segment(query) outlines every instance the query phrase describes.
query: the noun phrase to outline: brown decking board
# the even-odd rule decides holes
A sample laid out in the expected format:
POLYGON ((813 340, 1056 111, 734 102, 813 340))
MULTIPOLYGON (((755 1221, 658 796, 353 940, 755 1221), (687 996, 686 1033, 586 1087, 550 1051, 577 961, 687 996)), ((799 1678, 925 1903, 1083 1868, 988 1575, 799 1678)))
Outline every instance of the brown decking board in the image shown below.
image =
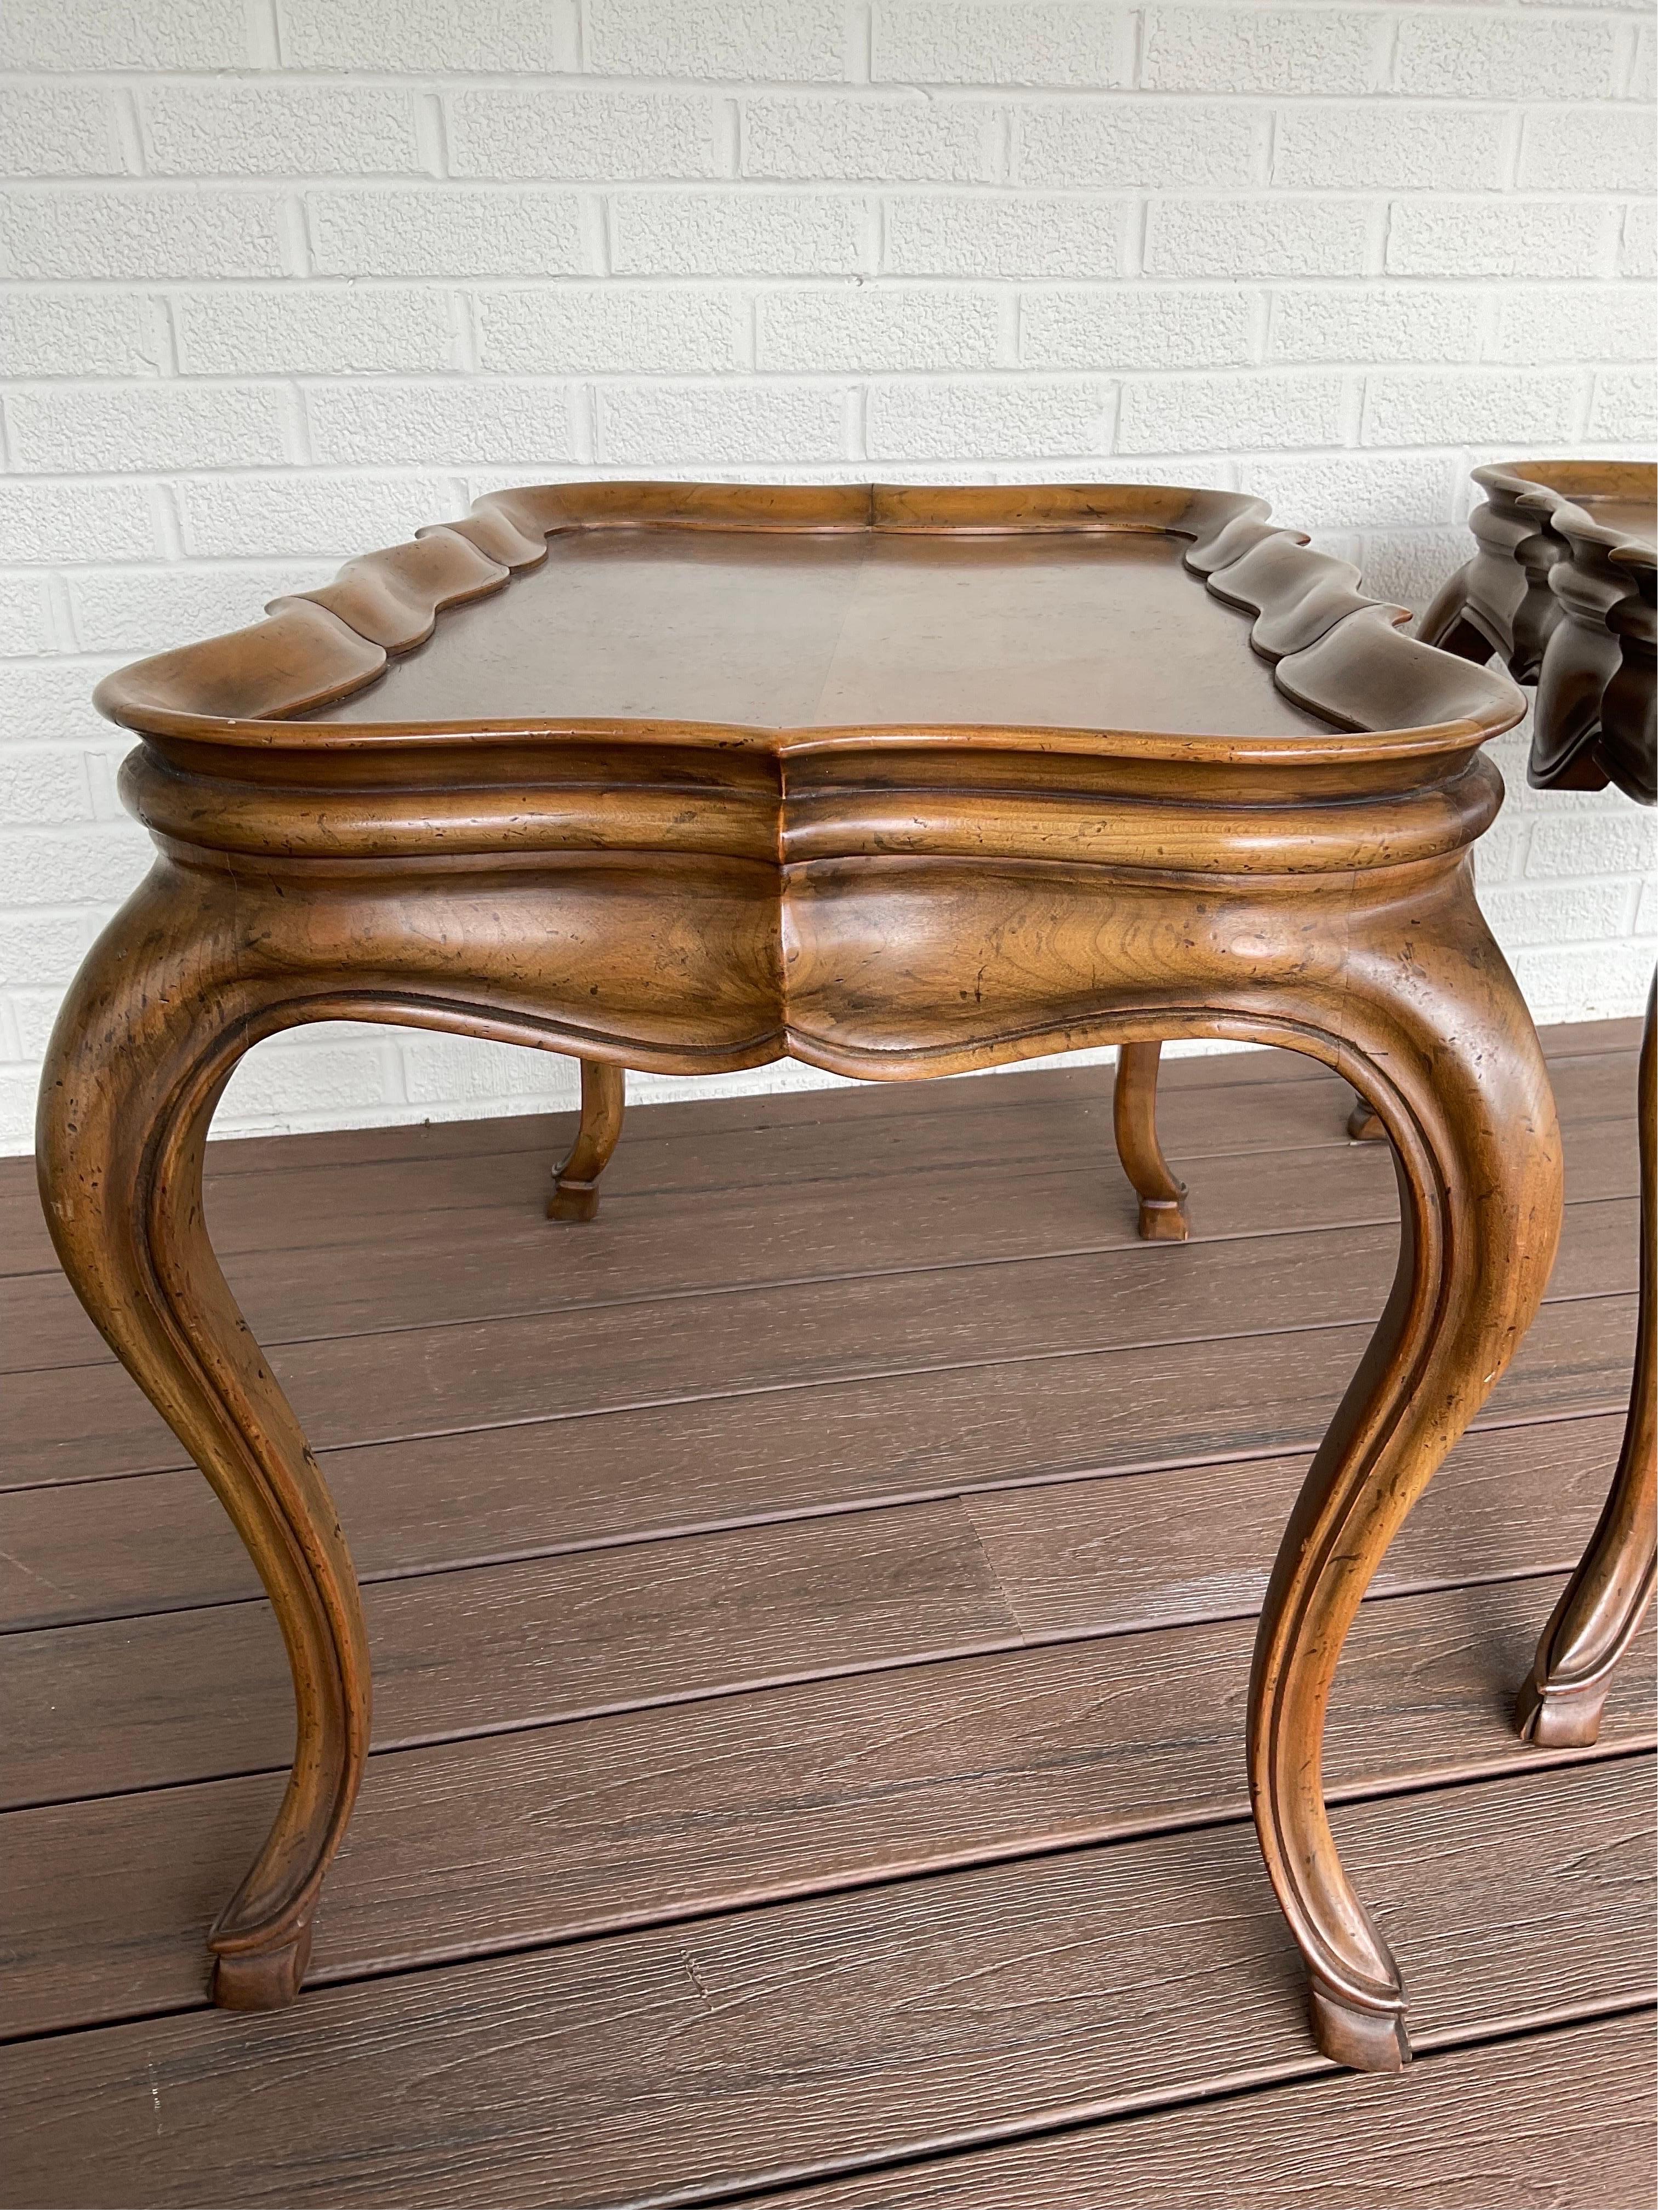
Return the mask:
MULTIPOLYGON (((787 1154, 744 1180, 740 1160, 633 1130, 665 1109, 637 1109, 606 1179, 604 1238, 568 1238, 550 1255, 541 1212, 551 1163, 568 1146, 568 1127, 550 1127, 537 1149, 284 1173, 278 1186, 249 1174, 210 1178, 210 1218, 228 1275, 252 1327, 267 1346, 370 1331, 575 1310, 591 1304, 899 1270, 989 1263, 1064 1249, 1134 1249, 1136 1203, 1110 1143, 1109 1071, 1088 1070, 1017 1118, 1011 1152, 1009 1109, 969 1096, 947 1114, 896 1118, 853 1146, 822 1128, 797 1130, 788 1208, 778 1206, 775 1177, 787 1154), (970 1214, 960 1206, 962 1170, 976 1166, 984 1179, 970 1214)), ((1161 1118, 1166 1144, 1193 1192, 1193 1235, 1199 1241, 1396 1219, 1396 1189, 1385 1146, 1355 1147, 1342 1135, 1343 1093, 1328 1080, 1308 1091, 1237 1085, 1212 1097, 1184 1091, 1161 1118), (1299 1105, 1295 1118, 1261 1109, 1288 1096, 1299 1105), (1241 1095, 1243 1111, 1216 1103, 1241 1095)), ((56 1271, 0 1278, 0 1371, 21 1372, 113 1359, 56 1271)), ((1574 1202, 1634 1194, 1633 1056, 1622 1111, 1577 1165, 1569 1193, 1574 1202)), ((1606 1072, 1586 1057, 1556 1065, 1557 1099, 1566 1129, 1606 1121, 1606 1072)), ((730 1147, 763 1155, 767 1146, 732 1132, 730 1147)))
MULTIPOLYGON (((1008 1485, 1046 1484, 1059 1477, 1310 1453, 1359 1359, 1369 1324, 1071 1360, 606 1416, 575 1434, 562 1424, 510 1427, 325 1454, 323 1461, 361 1573, 367 1579, 613 1542, 1008 1485)), ((0 1493, 0 1589, 12 1620, 65 1619, 246 1595, 252 1584, 246 1559, 206 1486, 193 1471, 0 1493)), ((1636 1300, 1621 1297, 1546 1305, 1477 1426, 1479 1431, 1621 1412, 1627 1401, 1636 1300)))
MULTIPOLYGON (((267 1346, 271 1364, 319 1452, 456 1431, 855 1384, 1006 1368, 1030 1359, 1052 1366, 1086 1356, 1375 1322, 1393 1274, 1399 1235, 1394 1223, 1217 1242, 1201 1252, 1148 1245, 975 1267, 756 1285, 701 1301, 693 1326, 682 1297, 267 1346)), ((7 1385, 15 1426, 0 1480, 5 1488, 165 1470, 179 1465, 181 1448, 120 1368, 108 1362, 12 1376, 7 1385)), ((1632 1197, 1570 1204, 1547 1299, 1553 1304, 1634 1291, 1637 1202, 1632 1197)))
MULTIPOLYGON (((623 1142, 605 1176, 606 1202, 693 1192, 746 1192, 829 1182, 847 1186, 944 1167, 996 1169, 1074 1162, 1085 1187, 1125 1191, 1110 1146, 1111 1069, 1095 1066, 955 1079, 631 1107, 623 1142)), ((574 1114, 536 1114, 489 1120, 219 1141, 209 1146, 204 1182, 219 1252, 328 1249, 358 1239, 440 1235, 446 1212, 471 1206, 510 1212, 546 1195, 549 1163, 571 1141, 574 1114)), ((1168 1060, 1159 1079, 1159 1122, 1170 1157, 1181 1163, 1309 1146, 1351 1156, 1343 1127, 1352 1094, 1329 1072, 1298 1054, 1261 1050, 1168 1060)), ((1631 1115, 1639 1024, 1619 1022, 1543 1033, 1563 1121, 1631 1115), (1594 1060, 1626 1054, 1628 1079, 1621 1087, 1594 1060)), ((29 1167, 0 1162, 0 1276, 57 1271, 29 1167)))
MULTIPOLYGON (((1306 2033, 1300 1968, 1244 1821, 880 1886, 314 1992, 300 2009, 261 2017, 201 2011, 15 2045, 0 2058, 0 2111, 12 2149, 9 2201, 34 2205, 118 2203, 507 2205, 704 2197, 859 2159, 920 2152, 976 2134, 1124 2109, 1187 2092, 1328 2072, 1306 2033)), ((1631 1938, 1653 1911, 1649 1760, 1630 1759, 1429 1790, 1340 1808, 1334 1820, 1345 1860, 1390 1938, 1407 1923, 1414 2019, 1424 2045, 1651 1999, 1649 1947, 1631 1938)))
MULTIPOLYGON (((374 1741, 393 1747, 963 1650, 1254 1614, 1305 1462, 1283 1458, 947 1499, 380 1582, 364 1590, 375 1682, 374 1741)), ((0 1806, 29 1805, 287 1765, 292 1756, 292 1699, 286 1660, 270 1607, 259 1600, 43 1630, 11 1638, 0 1698, 0 1806)), ((1619 1423, 1603 1418, 1484 1433, 1466 1439, 1394 1547, 1374 1587, 1382 1595, 1569 1569, 1593 1531, 1616 1454, 1619 1423)))
MULTIPOLYGON (((507 1952, 604 1929, 1106 1838, 1242 1816, 1247 1808, 1241 1741, 1254 1623, 1247 1619, 970 1656, 375 1755, 318 1926, 313 1973, 322 1981, 385 1972, 420 1959, 507 1952)), ((199 1938, 226 1868, 252 1853, 274 1809, 282 1778, 270 1773, 11 1813, 0 1821, 0 1844, 15 1869, 0 1914, 0 1940, 14 1965, 0 1997, 0 2035, 191 2005, 202 1998, 199 1938)), ((1552 1577, 1369 1602, 1352 1633, 1327 1740, 1332 1794, 1353 1797, 1418 1782, 1581 1762, 1523 1745, 1508 1724, 1509 1696, 1561 1583, 1552 1577)), ((1597 1759, 1650 1748, 1656 1729, 1649 1629, 1609 1706, 1597 1759)))
POLYGON ((1188 2212, 1197 2204, 1291 2211, 1345 2203, 1393 2212, 1436 2206, 1447 2212, 1640 2207, 1652 2201, 1658 2076, 1658 2015, 1645 2007, 1630 2014, 1426 2056, 1406 2080, 1344 2074, 1269 2093, 1248 2092, 1145 2117, 1061 2131, 995 2148, 856 2175, 746 2200, 764 2207, 1003 2208, 1006 2212, 1059 2212, 1060 2208, 1188 2212))
MULTIPOLYGON (((1376 2096, 1326 2066, 1303 2033, 1296 1966, 1243 1816, 1242 1729, 1254 1606, 1301 1468, 1355 1362, 1391 1267, 1395 1208, 1385 1153, 1341 1141, 1342 1086, 1278 1053, 1175 1061, 1165 1072, 1167 1148, 1192 1187, 1197 1239, 1182 1251, 1139 1249, 1110 1140, 1108 1069, 639 1109, 591 1229, 536 1218, 568 1116, 251 1141, 212 1149, 209 1206, 235 1284, 314 1425, 366 1589, 378 1674, 377 1753, 319 1923, 312 1991, 290 2015, 235 2021, 204 2008, 202 1932, 264 1831, 288 1751, 286 1668, 239 1548, 194 1471, 136 1472, 160 1428, 46 1274, 8 1285, 37 1376, 7 1379, 14 1450, 38 1484, 0 1497, 0 1620, 37 1626, 11 1640, 6 1867, 0 2035, 26 2039, 2 2055, 15 2203, 568 2203, 758 2191, 827 2203, 1473 2203, 1474 2195, 1380 2194, 1341 2154, 1347 2129, 1370 2130, 1430 2191, 1448 2130, 1467 2130, 1487 2203, 1639 2203, 1641 2053, 1655 1711, 1651 1630, 1625 1666, 1594 1753, 1540 1753, 1514 1737, 1507 1700, 1610 1476, 1633 1332, 1630 1024, 1545 1033, 1567 1130, 1570 1227, 1547 1304, 1512 1371, 1399 1539, 1352 1634, 1329 1730, 1328 1779, 1345 1853, 1405 1966, 1422 2068, 1376 2096), (776 1364, 765 1330, 786 1307, 807 1356, 776 1364), (1582 2082, 1605 2088, 1605 2141, 1575 2122, 1582 2082), (1498 2144, 1503 2079, 1528 2149, 1498 2144), (790 2191, 778 2177, 806 2170, 857 2177, 790 2191), (360 1441, 377 1406, 395 1414, 389 1443, 360 1441), (1222 2193, 1256 2135, 1245 2193, 1222 2193)), ((22 1163, 0 1168, 1 1269, 41 1246, 22 1163)))

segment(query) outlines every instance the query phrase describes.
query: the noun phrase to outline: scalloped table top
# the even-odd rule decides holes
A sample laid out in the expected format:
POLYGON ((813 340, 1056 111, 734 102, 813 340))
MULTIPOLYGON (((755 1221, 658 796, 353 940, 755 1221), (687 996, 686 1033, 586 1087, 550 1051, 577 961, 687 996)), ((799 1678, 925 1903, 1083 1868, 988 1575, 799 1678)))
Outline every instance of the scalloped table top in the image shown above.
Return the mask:
POLYGON ((99 685, 101 710, 155 741, 333 757, 399 746, 470 748, 587 739, 788 755, 855 744, 867 750, 914 742, 1175 763, 1334 771, 1352 787, 1411 774, 1410 761, 1464 752, 1519 718, 1522 703, 1510 683, 1406 636, 1406 611, 1370 599, 1351 564, 1315 550, 1252 496, 1175 486, 788 487, 629 482, 549 485, 485 495, 468 515, 349 562, 331 585, 273 602, 264 623, 129 665, 99 685))
POLYGON ((1213 599, 1182 565, 1183 542, 1159 534, 915 537, 597 529, 551 538, 546 563, 503 592, 451 611, 429 641, 394 662, 376 683, 319 712, 329 720, 368 722, 565 714, 813 726, 923 722, 1132 728, 1215 735, 1289 736, 1329 728, 1276 688, 1271 665, 1250 648, 1250 616, 1213 599))

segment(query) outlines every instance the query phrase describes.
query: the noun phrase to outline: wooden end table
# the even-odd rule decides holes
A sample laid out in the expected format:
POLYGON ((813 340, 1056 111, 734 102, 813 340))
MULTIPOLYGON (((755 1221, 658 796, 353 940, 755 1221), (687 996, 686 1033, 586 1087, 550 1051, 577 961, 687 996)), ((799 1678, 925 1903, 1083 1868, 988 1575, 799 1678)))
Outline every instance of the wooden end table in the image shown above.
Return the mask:
MULTIPOLYGON (((1527 778, 1538 788, 1600 789, 1613 784, 1639 804, 1658 804, 1658 684, 1655 684, 1655 586, 1658 573, 1658 469, 1649 464, 1546 461, 1503 464, 1473 471, 1486 497, 1470 517, 1479 550, 1439 592, 1419 626, 1422 637, 1482 664, 1497 654, 1518 679, 1538 685, 1527 778)), ((1641 1199, 1637 1345, 1629 1416, 1608 1500, 1589 1546, 1546 1626, 1516 1708, 1521 1735, 1550 1747, 1594 1743, 1614 1668, 1639 1628, 1658 1580, 1658 973, 1649 992, 1637 1085, 1641 1199)))
POLYGON ((1394 1290, 1292 1511, 1261 1613, 1247 1728, 1254 1807, 1267 1870, 1309 1972, 1314 2032, 1333 2059, 1389 2070, 1409 2057, 1399 1971, 1341 1869, 1322 1802, 1321 1733, 1342 1641, 1394 1531, 1509 1362, 1543 1295, 1560 1228, 1562 1151, 1534 1029, 1474 901, 1468 849, 1499 806, 1502 781, 1479 748, 1522 712, 1509 678, 1413 641, 1340 563, 1236 495, 1165 488, 900 489, 586 483, 490 495, 465 519, 361 560, 246 630, 136 665, 100 686, 103 710, 141 735, 121 787, 159 847, 154 869, 88 957, 55 1028, 41 1096, 38 1159, 47 1216, 64 1267, 96 1323, 215 1486, 258 1567, 287 1639, 299 1719, 294 1768, 270 1838, 210 1936, 219 2003, 266 2008, 296 1996, 323 1875, 350 1813, 368 1742, 369 1670, 355 1572, 320 1469, 222 1277, 203 1222, 202 1154, 213 1109, 240 1055, 274 1031, 339 1017, 427 1026, 671 1073, 739 1070, 790 1054, 856 1078, 917 1079, 1102 1044, 1221 1036, 1292 1048, 1343 1073, 1377 1112, 1397 1160, 1403 1232, 1394 1290))

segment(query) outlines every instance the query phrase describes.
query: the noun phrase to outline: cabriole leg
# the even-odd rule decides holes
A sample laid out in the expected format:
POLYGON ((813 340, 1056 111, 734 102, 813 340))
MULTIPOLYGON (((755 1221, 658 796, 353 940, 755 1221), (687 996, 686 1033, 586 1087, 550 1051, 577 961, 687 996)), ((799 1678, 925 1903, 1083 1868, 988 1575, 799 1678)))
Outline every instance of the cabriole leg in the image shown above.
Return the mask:
POLYGON ((581 1093, 580 1120, 576 1139, 568 1155, 555 1172, 555 1187, 546 1203, 547 1217, 562 1222, 590 1221, 596 1217, 598 1200, 597 1186, 619 1139, 625 1107, 625 1069, 610 1063, 584 1059, 580 1063, 581 1093))
POLYGON ((205 1232, 202 1190, 203 1152, 212 1113, 230 1073, 288 987, 241 980, 230 877, 161 862, 104 933, 64 1003, 50 1045, 38 1127, 38 1167, 46 1214, 65 1273, 102 1334, 212 1484, 252 1557, 275 1609, 292 1668, 297 1719, 295 1759, 276 1822, 252 1868, 210 1933, 215 2002, 234 2008, 264 2008, 291 2002, 304 1976, 318 1891, 358 1790, 369 1732, 369 1665, 355 1578, 331 1500, 301 1429, 227 1287, 205 1232))
POLYGON ((1127 1042, 1120 1047, 1114 1091, 1114 1131, 1121 1165, 1139 1199, 1139 1235, 1152 1241, 1186 1241, 1190 1232, 1183 1202, 1187 1187, 1174 1176, 1162 1152, 1155 1124, 1161 1042, 1127 1042))
POLYGON ((1639 1066, 1637 1117, 1640 1155, 1639 1288, 1636 1358, 1628 1418, 1610 1495, 1585 1555, 1565 1588, 1542 1635, 1531 1674, 1518 1692, 1516 1719, 1521 1737, 1551 1747, 1594 1743, 1612 1671, 1637 1631, 1653 1595, 1658 1541, 1658 978, 1655 975, 1648 1003, 1639 1066))
POLYGON ((1407 928, 1353 951, 1341 1019, 1352 1058, 1342 1068, 1379 1113, 1393 1144, 1401 1199, 1401 1249, 1394 1285, 1371 1342, 1307 1476, 1273 1570, 1257 1638, 1249 1722, 1251 1787, 1261 1847, 1278 1898, 1309 1964, 1314 2031, 1327 2056, 1364 2070, 1395 2070, 1410 2058, 1400 1973, 1386 1943, 1350 1887, 1339 1862, 1322 1801, 1321 1743, 1326 1710, 1343 1642, 1371 1577, 1406 1512, 1505 1370, 1541 1298, 1557 1245, 1562 1197, 1560 1147, 1546 1072, 1524 1003, 1477 914, 1465 862, 1446 898, 1412 907, 1407 928))

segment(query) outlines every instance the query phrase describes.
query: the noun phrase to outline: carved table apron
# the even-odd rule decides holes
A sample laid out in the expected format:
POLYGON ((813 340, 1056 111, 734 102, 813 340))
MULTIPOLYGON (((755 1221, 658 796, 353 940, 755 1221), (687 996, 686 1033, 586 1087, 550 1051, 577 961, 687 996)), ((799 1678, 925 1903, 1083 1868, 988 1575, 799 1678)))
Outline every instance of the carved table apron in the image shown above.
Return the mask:
POLYGON ((1291 1514, 1260 1620, 1248 1729, 1253 1803, 1267 1870, 1309 1970, 1314 2032, 1335 2059, 1387 2069, 1409 2057, 1399 1970, 1345 1876, 1324 1812, 1322 1720, 1344 1636, 1394 1530, 1507 1366, 1542 1297, 1559 1232, 1562 1159, 1551 1091, 1527 1009, 1474 902, 1468 851, 1502 796, 1479 746, 1522 710, 1509 678, 1412 641, 1339 563, 1236 495, 1152 488, 772 489, 623 483, 492 494, 465 520, 363 560, 248 630, 133 666, 100 687, 103 708, 142 734, 122 788, 160 848, 152 872, 89 955, 58 1021, 40 1100, 39 1173, 58 1254, 88 1310, 214 1486, 258 1565, 287 1639, 299 1721, 293 1772, 270 1839, 210 1936, 219 2003, 272 2006, 298 1992, 323 1874, 349 1815, 368 1741, 369 1674, 355 1577, 321 1470, 226 1286, 203 1224, 202 1153, 213 1109, 240 1055, 276 1030, 338 1017, 417 1024, 675 1074, 745 1068, 787 1054, 854 1078, 924 1078, 1105 1043, 1214 1036, 1289 1047, 1339 1071, 1376 1110, 1394 1147, 1403 1231, 1394 1290, 1291 1514))

